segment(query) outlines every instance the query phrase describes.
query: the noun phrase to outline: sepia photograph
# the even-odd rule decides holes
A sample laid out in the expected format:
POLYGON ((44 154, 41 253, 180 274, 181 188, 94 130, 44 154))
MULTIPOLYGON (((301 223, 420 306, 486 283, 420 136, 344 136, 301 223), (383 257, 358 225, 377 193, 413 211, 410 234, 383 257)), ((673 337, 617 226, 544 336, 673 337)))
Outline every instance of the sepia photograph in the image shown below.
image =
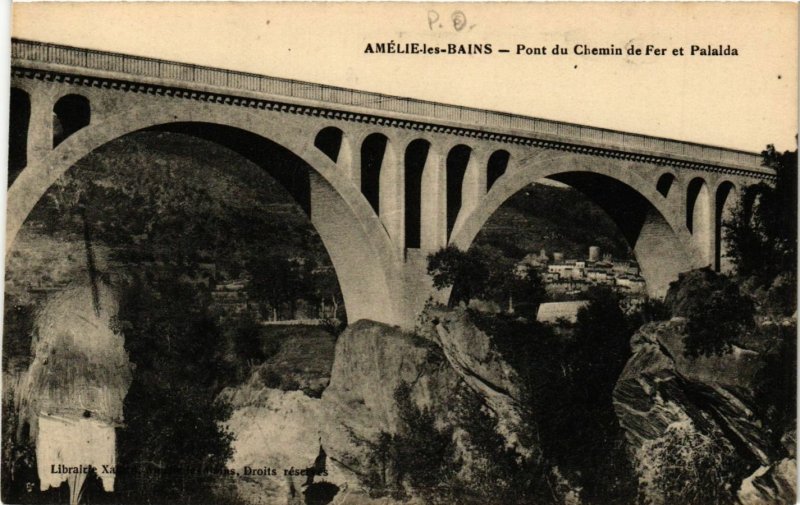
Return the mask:
POLYGON ((2 345, 2 504, 435 505, 785 505, 796 501, 798 3, 26 2, 12 4, 7 126, 2 345))

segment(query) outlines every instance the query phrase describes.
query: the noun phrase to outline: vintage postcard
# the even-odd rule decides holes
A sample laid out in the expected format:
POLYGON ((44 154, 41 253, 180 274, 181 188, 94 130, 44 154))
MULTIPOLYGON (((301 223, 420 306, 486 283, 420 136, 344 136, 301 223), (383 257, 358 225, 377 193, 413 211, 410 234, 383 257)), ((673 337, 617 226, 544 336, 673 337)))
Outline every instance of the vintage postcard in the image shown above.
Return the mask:
POLYGON ((13 4, 8 129, 2 357, 2 503, 117 504, 767 505, 796 502, 797 85, 797 3, 48 3, 13 4))

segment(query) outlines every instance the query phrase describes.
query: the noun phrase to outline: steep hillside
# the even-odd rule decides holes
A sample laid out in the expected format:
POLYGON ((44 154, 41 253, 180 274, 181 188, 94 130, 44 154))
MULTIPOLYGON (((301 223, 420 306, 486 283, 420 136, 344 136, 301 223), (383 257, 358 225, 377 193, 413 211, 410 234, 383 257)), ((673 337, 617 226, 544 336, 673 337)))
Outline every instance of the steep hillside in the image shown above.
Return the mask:
POLYGON ((516 194, 497 210, 478 235, 475 243, 495 246, 504 252, 507 257, 520 258, 531 252, 538 252, 544 247, 548 253, 559 251, 564 253, 566 257, 583 258, 587 255, 589 246, 598 244, 603 252, 611 253, 615 258, 631 258, 631 253, 627 243, 612 220, 597 206, 575 189, 551 185, 533 184, 516 194))

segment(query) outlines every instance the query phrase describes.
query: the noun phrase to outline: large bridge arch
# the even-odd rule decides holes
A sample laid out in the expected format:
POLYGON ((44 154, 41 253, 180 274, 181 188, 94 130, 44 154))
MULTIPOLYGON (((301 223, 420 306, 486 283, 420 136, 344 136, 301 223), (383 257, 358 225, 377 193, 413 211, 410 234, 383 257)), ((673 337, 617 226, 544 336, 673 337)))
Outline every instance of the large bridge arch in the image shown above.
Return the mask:
POLYGON ((562 153, 552 156, 543 156, 538 160, 514 167, 497 180, 475 209, 454 232, 450 243, 462 249, 468 249, 483 226, 499 207, 515 194, 530 184, 545 179, 555 180, 576 188, 604 209, 616 223, 629 243, 640 265, 650 295, 660 297, 665 294, 670 282, 677 279, 679 273, 701 266, 702 261, 685 226, 680 221, 681 213, 668 205, 655 184, 620 163, 579 154, 562 153))
POLYGON ((127 109, 80 129, 42 157, 31 159, 8 190, 7 205, 6 252, 12 248, 17 233, 36 204, 59 178, 86 156, 107 143, 135 132, 154 129, 187 133, 220 143, 246 157, 258 156, 260 143, 271 143, 291 154, 308 169, 308 192, 306 201, 291 188, 287 188, 307 212, 331 259, 341 287, 349 320, 372 319, 391 324, 402 324, 401 313, 391 294, 401 288, 391 240, 367 201, 330 159, 314 145, 314 136, 300 124, 284 117, 277 118, 261 111, 241 109, 233 113, 230 108, 222 106, 187 107, 182 101, 144 104, 136 102, 127 109))

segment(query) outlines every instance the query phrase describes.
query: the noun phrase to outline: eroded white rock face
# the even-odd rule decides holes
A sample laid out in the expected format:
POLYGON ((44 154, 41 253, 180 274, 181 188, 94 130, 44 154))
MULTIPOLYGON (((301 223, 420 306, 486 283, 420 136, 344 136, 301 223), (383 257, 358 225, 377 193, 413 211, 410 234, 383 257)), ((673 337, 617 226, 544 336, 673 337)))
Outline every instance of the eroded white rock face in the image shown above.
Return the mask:
POLYGON ((123 403, 132 379, 131 368, 121 335, 116 331, 112 322, 117 313, 117 301, 109 286, 99 284, 96 302, 91 287, 87 285, 75 286, 55 294, 46 302, 36 317, 36 338, 32 344, 34 358, 20 385, 17 400, 22 417, 30 426, 30 432, 36 448, 38 472, 42 491, 68 481, 75 503, 86 474, 85 467, 94 466, 107 491, 113 490, 115 473, 103 470, 116 467, 115 429, 123 420, 123 403), (79 472, 59 471, 59 465, 69 468, 78 468, 79 472))
MULTIPOLYGON (((307 478, 300 472, 312 466, 319 453, 321 443, 326 453, 335 452, 342 440, 328 426, 330 416, 321 400, 309 397, 298 391, 283 391, 275 389, 247 390, 248 389, 228 390, 235 410, 227 425, 236 437, 233 443, 234 454, 227 466, 238 473, 237 484, 238 494, 252 504, 265 504, 286 503, 293 486, 298 497, 307 478)), ((315 482, 326 481, 334 484, 344 491, 358 482, 353 473, 343 472, 340 466, 328 458, 327 465, 327 475, 315 478, 315 482)))
POLYGON ((116 453, 114 428, 103 421, 92 419, 73 419, 49 416, 40 416, 38 420, 39 428, 36 446, 37 469, 40 480, 40 490, 45 491, 51 487, 58 488, 64 480, 69 483, 71 495, 79 491, 89 472, 89 468, 94 468, 94 471, 101 480, 105 491, 110 492, 114 490, 116 453))

